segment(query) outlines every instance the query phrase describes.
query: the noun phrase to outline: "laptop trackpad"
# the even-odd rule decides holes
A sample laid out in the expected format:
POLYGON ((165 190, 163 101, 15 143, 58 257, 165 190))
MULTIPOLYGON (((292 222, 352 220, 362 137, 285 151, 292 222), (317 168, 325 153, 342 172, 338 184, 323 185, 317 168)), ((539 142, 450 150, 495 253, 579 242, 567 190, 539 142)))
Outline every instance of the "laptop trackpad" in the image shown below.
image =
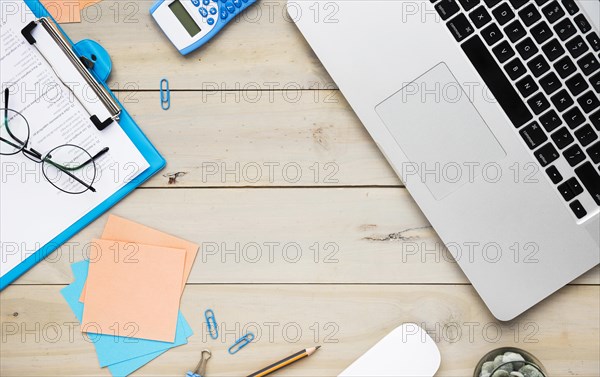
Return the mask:
POLYGON ((440 200, 482 174, 500 174, 494 163, 507 155, 446 64, 442 62, 432 68, 375 107, 376 111, 410 162, 398 168, 405 184, 410 184, 410 180, 419 179, 426 184, 435 199, 440 200))

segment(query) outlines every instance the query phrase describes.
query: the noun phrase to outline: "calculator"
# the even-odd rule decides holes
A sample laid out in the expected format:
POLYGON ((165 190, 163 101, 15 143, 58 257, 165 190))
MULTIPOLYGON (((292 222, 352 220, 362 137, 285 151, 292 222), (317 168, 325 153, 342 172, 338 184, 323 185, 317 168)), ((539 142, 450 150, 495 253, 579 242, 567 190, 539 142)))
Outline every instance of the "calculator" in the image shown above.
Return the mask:
POLYGON ((183 56, 200 47, 214 36, 231 20, 249 6, 256 2, 256 0, 159 0, 150 9, 151 14, 163 31, 183 56))

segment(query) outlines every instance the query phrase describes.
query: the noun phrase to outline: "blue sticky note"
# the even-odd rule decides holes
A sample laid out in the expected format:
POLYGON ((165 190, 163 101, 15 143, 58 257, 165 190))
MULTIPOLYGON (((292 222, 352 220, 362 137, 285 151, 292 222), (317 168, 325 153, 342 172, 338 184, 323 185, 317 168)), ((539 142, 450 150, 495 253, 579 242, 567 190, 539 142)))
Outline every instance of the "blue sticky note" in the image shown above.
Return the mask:
POLYGON ((110 365, 108 365, 108 368, 111 373, 113 377, 125 377, 132 373, 162 354, 168 350, 161 351, 135 358, 122 362, 110 365))
MULTIPOLYGON (((98 359, 101 367, 119 363, 129 360, 135 360, 136 368, 130 371, 135 370, 162 353, 171 348, 187 343, 187 338, 193 333, 180 311, 178 318, 175 341, 173 343, 156 341, 143 339, 135 339, 124 337, 102 334, 88 334, 89 338, 93 343, 96 348, 98 359), (148 356, 151 354, 155 355, 150 359, 142 356, 148 356)), ((78 301, 83 290, 87 275, 89 264, 88 260, 72 264, 72 269, 76 280, 70 285, 60 290, 63 296, 80 322, 82 318, 84 304, 78 301)), ((115 369, 130 370, 134 365, 128 365, 115 367, 115 369)))

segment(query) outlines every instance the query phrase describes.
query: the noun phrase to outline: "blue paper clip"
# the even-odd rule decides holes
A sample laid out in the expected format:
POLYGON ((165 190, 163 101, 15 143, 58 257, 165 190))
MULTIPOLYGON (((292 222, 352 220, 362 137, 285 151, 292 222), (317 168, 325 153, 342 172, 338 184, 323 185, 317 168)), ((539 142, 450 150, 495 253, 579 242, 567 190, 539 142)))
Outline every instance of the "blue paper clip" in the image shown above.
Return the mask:
POLYGON ((217 324, 214 313, 212 309, 207 309, 205 312, 205 317, 207 325, 207 328, 208 332, 212 339, 217 339, 218 337, 218 329, 217 324))
POLYGON ((161 106, 163 110, 168 110, 170 107, 170 94, 169 83, 167 79, 163 78, 160 83, 160 92, 161 106))
POLYGON ((228 350, 229 353, 233 355, 253 341, 255 337, 253 333, 249 332, 234 342, 234 343, 228 350))

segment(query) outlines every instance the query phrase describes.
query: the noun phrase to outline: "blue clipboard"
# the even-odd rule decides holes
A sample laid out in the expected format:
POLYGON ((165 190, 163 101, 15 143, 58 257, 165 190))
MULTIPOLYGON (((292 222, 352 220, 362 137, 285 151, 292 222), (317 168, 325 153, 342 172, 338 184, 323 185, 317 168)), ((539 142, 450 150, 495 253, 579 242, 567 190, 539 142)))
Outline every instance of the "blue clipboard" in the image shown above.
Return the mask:
MULTIPOLYGON (((89 224, 104 213, 165 166, 166 161, 148 139, 115 96, 110 92, 117 102, 121 110, 119 123, 121 127, 150 165, 146 170, 68 228, 6 274, 0 278, 0 291, 39 262, 89 224)), ((112 68, 110 57, 104 48, 94 41, 90 40, 83 40, 74 44, 58 24, 61 31, 71 45, 76 54, 95 62, 94 67, 90 71, 96 80, 110 90, 106 84, 112 68)), ((38 0, 22 0, 36 17, 49 17, 56 23, 49 13, 38 0)), ((118 125, 112 123, 113 127, 118 125)))

